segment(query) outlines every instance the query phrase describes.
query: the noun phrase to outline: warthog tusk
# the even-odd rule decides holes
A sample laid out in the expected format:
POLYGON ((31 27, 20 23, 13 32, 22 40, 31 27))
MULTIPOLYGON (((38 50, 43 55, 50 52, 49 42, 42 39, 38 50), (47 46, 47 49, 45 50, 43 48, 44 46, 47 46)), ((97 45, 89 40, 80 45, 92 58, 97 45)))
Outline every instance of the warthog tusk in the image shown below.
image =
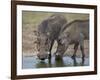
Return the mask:
POLYGON ((57 52, 56 56, 60 55, 58 54, 57 52))
POLYGON ((47 54, 50 54, 50 52, 47 52, 47 54))
POLYGON ((37 54, 40 52, 37 51, 33 53, 37 54))

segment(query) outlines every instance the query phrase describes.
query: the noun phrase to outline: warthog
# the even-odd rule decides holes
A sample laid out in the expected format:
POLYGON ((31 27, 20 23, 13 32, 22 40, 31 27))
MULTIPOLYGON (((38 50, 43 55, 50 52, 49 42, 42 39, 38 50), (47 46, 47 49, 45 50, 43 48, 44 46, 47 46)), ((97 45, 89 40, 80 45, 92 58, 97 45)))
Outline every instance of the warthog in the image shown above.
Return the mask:
POLYGON ((49 58, 47 59, 51 59, 51 53, 52 47, 54 43, 54 41, 58 39, 59 34, 61 30, 62 27, 63 29, 63 26, 66 22, 67 24, 67 21, 63 15, 58 14, 54 14, 52 15, 46 19, 41 22, 38 27, 38 30, 35 32, 37 36, 37 43, 36 41, 37 45, 38 53, 37 55, 40 60, 43 60, 49 58))
POLYGON ((67 49, 70 44, 74 44, 74 53, 72 57, 74 60, 75 58, 76 52, 78 48, 78 45, 80 45, 80 49, 82 53, 82 63, 84 63, 84 55, 85 57, 84 52, 84 41, 85 39, 89 40, 89 20, 75 20, 69 23, 64 25, 64 29, 63 30, 60 34, 58 38, 58 42, 59 42, 57 49, 55 53, 56 54, 56 58, 61 58, 62 57, 64 53, 67 49))

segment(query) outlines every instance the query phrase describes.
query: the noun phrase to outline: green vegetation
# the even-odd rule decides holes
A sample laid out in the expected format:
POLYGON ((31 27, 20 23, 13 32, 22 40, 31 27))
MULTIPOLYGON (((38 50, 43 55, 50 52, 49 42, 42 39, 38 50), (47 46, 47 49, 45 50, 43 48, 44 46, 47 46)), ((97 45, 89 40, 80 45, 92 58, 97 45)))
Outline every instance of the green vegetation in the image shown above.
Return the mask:
MULTIPOLYGON (((52 13, 48 12, 41 12, 27 11, 23 11, 22 14, 22 18, 23 24, 38 24, 39 23, 46 18, 55 13, 50 12, 52 13)), ((59 14, 63 14, 69 22, 70 21, 71 21, 75 19, 88 19, 88 17, 89 19, 88 14, 84 14, 72 13, 61 13, 59 14)))

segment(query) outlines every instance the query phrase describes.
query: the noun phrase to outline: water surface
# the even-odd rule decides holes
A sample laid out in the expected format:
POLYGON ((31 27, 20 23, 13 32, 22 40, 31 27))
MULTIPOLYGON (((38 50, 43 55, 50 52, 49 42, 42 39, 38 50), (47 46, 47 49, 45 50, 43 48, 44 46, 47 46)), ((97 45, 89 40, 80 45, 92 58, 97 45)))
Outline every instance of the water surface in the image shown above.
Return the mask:
POLYGON ((22 68, 25 69, 39 68, 46 68, 59 67, 74 67, 72 66, 76 67, 74 66, 89 66, 89 58, 85 58, 85 60, 84 65, 82 65, 82 59, 77 57, 76 58, 76 63, 74 63, 74 61, 71 57, 67 56, 65 56, 61 59, 57 60, 55 60, 55 57, 52 57, 51 62, 47 60, 43 61, 41 61, 35 56, 23 56, 22 64, 22 68))

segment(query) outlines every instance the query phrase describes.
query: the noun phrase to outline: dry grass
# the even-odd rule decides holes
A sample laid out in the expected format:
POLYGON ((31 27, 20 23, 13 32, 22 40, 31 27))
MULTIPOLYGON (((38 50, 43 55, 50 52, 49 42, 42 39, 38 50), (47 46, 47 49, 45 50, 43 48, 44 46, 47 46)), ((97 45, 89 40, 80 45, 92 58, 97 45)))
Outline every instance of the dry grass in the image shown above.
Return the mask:
MULTIPOLYGON (((39 23, 43 20, 47 18, 51 15, 55 13, 45 12, 37 12, 27 11, 23 11, 22 16, 22 25, 23 23, 22 28, 22 44, 23 54, 29 55, 33 55, 36 50, 36 46, 35 46, 34 42, 36 39, 36 37, 33 32, 35 31, 33 30, 37 30, 37 27, 39 23)), ((63 14, 65 16, 68 21, 68 22, 72 21, 76 19, 82 19, 80 20, 84 19, 88 19, 89 17, 89 15, 87 14, 78 14, 68 13, 64 14, 66 13, 60 13, 63 14)), ((72 55, 73 51, 73 45, 71 45, 66 52, 66 55, 72 55)), ((88 47, 89 49, 88 42, 89 41, 85 41, 85 45, 84 43, 86 50, 85 48, 85 53, 89 53, 88 47)), ((57 44, 55 41, 55 44, 54 44, 52 52, 54 52, 56 49, 57 44)), ((79 48, 77 54, 79 56, 81 56, 79 48)), ((87 54, 86 56, 88 56, 87 54)))

